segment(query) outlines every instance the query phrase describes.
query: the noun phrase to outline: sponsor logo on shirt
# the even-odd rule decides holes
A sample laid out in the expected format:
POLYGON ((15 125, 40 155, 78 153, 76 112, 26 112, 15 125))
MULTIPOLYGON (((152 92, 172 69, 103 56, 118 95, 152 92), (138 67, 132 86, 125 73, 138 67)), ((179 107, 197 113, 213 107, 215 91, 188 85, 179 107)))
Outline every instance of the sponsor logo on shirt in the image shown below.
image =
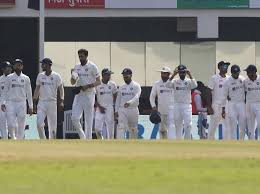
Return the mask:
POLYGON ((123 91, 122 96, 133 96, 135 94, 132 92, 124 92, 123 91))
POLYGON ((46 82, 42 82, 42 85, 49 85, 49 86, 54 84, 52 83, 46 82))
POLYGON ((220 83, 219 88, 222 88, 224 86, 221 84, 220 83))
POLYGON ((253 88, 248 88, 248 91, 256 91, 260 90, 260 87, 257 87, 253 88))
POLYGON ((243 89, 243 86, 235 86, 237 87, 233 87, 232 90, 233 91, 235 91, 239 89, 243 89))
POLYGON ((21 82, 23 83, 24 81, 22 78, 21 82))
POLYGON ((176 87, 176 90, 189 90, 189 88, 187 87, 176 87))
POLYGON ((100 95, 107 95, 105 94, 109 95, 113 93, 110 91, 103 91, 105 92, 100 92, 100 95))
POLYGON ((11 87, 13 88, 17 87, 24 88, 24 85, 16 84, 12 84, 11 87))
POLYGON ((172 93, 172 90, 160 90, 161 95, 163 93, 172 93))
POLYGON ((83 77, 87 77, 89 75, 85 73, 78 73, 78 76, 83 77))

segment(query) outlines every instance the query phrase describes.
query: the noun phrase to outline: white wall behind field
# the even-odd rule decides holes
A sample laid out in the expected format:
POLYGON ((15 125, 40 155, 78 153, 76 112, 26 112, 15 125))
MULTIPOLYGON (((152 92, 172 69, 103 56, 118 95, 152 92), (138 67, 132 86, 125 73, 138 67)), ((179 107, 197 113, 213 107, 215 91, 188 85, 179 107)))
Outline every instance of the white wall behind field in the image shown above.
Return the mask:
MULTIPOLYGON (((180 64, 185 64, 191 71, 196 80, 200 80, 207 84, 209 79, 217 70, 216 63, 222 60, 228 61, 232 64, 236 64, 240 65, 242 71, 248 64, 256 64, 260 71, 260 42, 203 42, 197 43, 187 42, 183 43, 171 42, 45 42, 45 56, 52 58, 54 63, 53 68, 62 75, 66 86, 70 86, 70 70, 78 62, 77 50, 81 48, 85 48, 89 50, 89 59, 96 63, 100 71, 104 68, 110 68, 115 74, 112 75, 112 79, 120 86, 123 82, 121 73, 123 68, 128 67, 133 68, 133 79, 140 83, 143 86, 152 86, 154 82, 160 78, 160 74, 157 70, 164 66, 168 66, 173 70, 180 64)), ((240 74, 245 75, 243 71, 240 74)))

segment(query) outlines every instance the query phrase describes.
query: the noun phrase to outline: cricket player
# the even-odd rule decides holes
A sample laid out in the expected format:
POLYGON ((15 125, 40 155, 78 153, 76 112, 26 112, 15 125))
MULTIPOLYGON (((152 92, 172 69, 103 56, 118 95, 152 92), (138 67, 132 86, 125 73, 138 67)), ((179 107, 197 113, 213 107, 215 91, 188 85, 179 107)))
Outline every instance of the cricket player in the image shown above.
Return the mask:
POLYGON ((29 107, 28 112, 31 116, 33 112, 33 107, 32 94, 30 78, 22 73, 23 67, 23 61, 20 59, 16 59, 14 62, 14 73, 7 76, 6 83, 6 87, 4 90, 4 94, 3 101, 1 107, 2 111, 7 112, 7 121, 8 125, 9 133, 12 139, 24 139, 25 123, 27 106, 26 101, 27 100, 29 107))
POLYGON ((34 103, 34 112, 37 113, 37 127, 40 139, 46 139, 44 127, 44 121, 47 116, 49 134, 49 139, 55 139, 57 130, 57 91, 59 90, 60 97, 59 106, 61 111, 64 107, 64 90, 61 77, 59 74, 52 70, 52 64, 53 64, 52 60, 48 58, 45 58, 41 61, 40 61, 43 72, 38 74, 36 82, 36 86, 33 99, 34 103), (39 100, 36 111, 36 103, 39 97, 39 100))
POLYGON ((184 129, 184 139, 191 139, 192 114, 191 97, 191 90, 197 87, 197 83, 196 81, 192 76, 190 72, 185 65, 179 65, 175 70, 173 74, 167 82, 167 87, 172 88, 173 88, 174 92, 174 121, 176 129, 176 136, 177 140, 182 138, 183 127, 184 129), (179 74, 179 78, 173 78, 178 74, 179 74), (190 76, 188 77, 190 78, 186 78, 186 75, 190 76))
MULTIPOLYGON (((6 86, 6 80, 8 75, 11 74, 12 70, 12 66, 9 61, 4 61, 6 62, 1 63, 1 67, 3 74, 0 78, 0 98, 3 98, 4 94, 4 90, 6 86)), ((7 119, 7 116, 5 111, 4 113, 1 109, 0 111, 0 127, 1 135, 2 139, 8 139, 7 119)))
POLYGON ((117 137, 117 138, 122 139, 125 137, 125 132, 129 130, 129 138, 132 139, 137 139, 138 137, 138 123, 139 109, 138 111, 139 100, 141 93, 141 89, 140 85, 136 82, 132 80, 132 70, 128 68, 125 68, 122 73, 125 84, 119 87, 118 93, 116 101, 115 112, 115 117, 118 118, 117 137))
POLYGON ((74 98, 72 109, 72 122, 79 134, 80 139, 92 139, 92 129, 94 112, 95 92, 95 87, 101 84, 99 72, 97 66, 92 62, 88 58, 88 51, 85 49, 79 49, 78 53, 80 64, 76 65, 71 72, 71 84, 81 88, 80 93, 76 94, 74 98), (85 130, 85 134, 82 127, 80 121, 81 117, 84 111, 85 130))
POLYGON ((228 112, 226 115, 225 106, 222 107, 222 118, 229 117, 229 130, 227 133, 227 139, 231 139, 233 140, 237 139, 237 124, 239 124, 240 131, 239 136, 241 140, 243 140, 245 135, 246 125, 246 118, 245 97, 244 77, 240 76, 240 67, 237 65, 233 65, 231 68, 231 75, 224 83, 224 93, 223 98, 225 99, 223 100, 228 99, 228 112))
POLYGON ((230 63, 222 61, 218 63, 219 74, 213 75, 209 81, 208 87, 212 90, 212 104, 210 112, 214 113, 210 116, 209 131, 208 138, 211 139, 215 139, 215 133, 216 129, 220 123, 221 122, 222 122, 224 131, 224 137, 225 139, 228 135, 227 134, 229 125, 229 121, 228 123, 229 118, 227 116, 224 120, 224 122, 221 121, 223 121, 222 114, 222 107, 226 106, 227 104, 227 99, 223 99, 224 93, 224 86, 223 88, 224 83, 228 78, 229 76, 225 75, 227 74, 228 67, 230 63))
POLYGON ((102 76, 101 85, 96 86, 96 105, 97 107, 95 117, 95 130, 99 139, 103 138, 102 132, 104 127, 105 126, 107 133, 107 139, 114 139, 114 107, 116 99, 117 93, 117 88, 116 84, 112 81, 110 81, 112 72, 108 69, 106 68, 102 70, 102 76))
POLYGON ((260 129, 260 77, 257 73, 257 69, 255 65, 249 65, 245 70, 247 73, 247 77, 249 77, 244 80, 245 89, 246 93, 246 111, 247 123, 249 134, 248 133, 249 139, 253 140, 255 137, 255 130, 256 128, 260 129))
POLYGON ((169 111, 171 106, 172 108, 174 99, 173 93, 173 89, 171 88, 166 87, 166 84, 169 78, 171 71, 169 67, 164 67, 157 71, 161 72, 161 79, 155 82, 152 88, 150 95, 150 103, 153 111, 159 111, 161 115, 161 120, 159 132, 160 134, 160 139, 167 139, 168 137, 168 133, 170 128, 169 127, 169 111), (156 106, 155 100, 157 96, 158 100, 158 109, 156 106))

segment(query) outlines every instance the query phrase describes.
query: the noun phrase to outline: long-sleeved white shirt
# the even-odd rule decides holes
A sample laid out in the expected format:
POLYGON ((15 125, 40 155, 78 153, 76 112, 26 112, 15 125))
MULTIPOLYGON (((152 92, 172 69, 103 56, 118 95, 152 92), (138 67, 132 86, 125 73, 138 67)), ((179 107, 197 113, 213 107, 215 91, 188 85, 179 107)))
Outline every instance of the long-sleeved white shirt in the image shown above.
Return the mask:
POLYGON ((245 79, 244 82, 246 94, 246 102, 253 103, 260 103, 260 76, 258 75, 256 80, 253 81, 248 78, 245 79))
POLYGON ((124 106, 125 103, 129 103, 130 104, 128 108, 134 108, 138 107, 139 103, 139 99, 141 94, 141 88, 139 83, 133 81, 132 80, 130 84, 126 84, 126 83, 119 87, 119 89, 117 95, 116 103, 115 108, 115 112, 118 112, 119 108, 124 106))
MULTIPOLYGON (((86 63, 83 67, 81 64, 75 65, 74 69, 73 71, 78 75, 78 79, 76 81, 76 86, 83 86, 88 84, 92 84, 95 83, 97 77, 99 77, 99 71, 96 65, 92 62, 88 60, 87 65, 86 63)), ((85 95, 89 92, 91 92, 95 91, 95 88, 89 88, 85 91, 80 90, 82 91, 77 95, 85 95)))
POLYGON ((191 102, 191 90, 197 87, 197 83, 195 79, 192 79, 186 78, 183 80, 179 79, 181 78, 176 78, 171 81, 169 80, 167 81, 166 86, 169 88, 173 88, 174 92, 174 103, 176 104, 181 103, 186 104, 190 104, 191 102))
POLYGON ((7 76, 3 75, 0 77, 0 98, 1 100, 0 100, 2 103, 2 98, 4 97, 4 90, 6 86, 6 82, 7 76))
POLYGON ((152 108, 155 107, 156 107, 155 100, 157 95, 158 101, 158 111, 162 114, 168 114, 170 106, 173 106, 174 100, 174 93, 172 88, 165 87, 167 82, 163 82, 162 78, 161 80, 156 81, 153 86, 150 95, 150 103, 152 108))
POLYGON ((48 77, 45 72, 38 74, 36 82, 36 85, 40 87, 39 94, 39 100, 46 101, 56 101, 57 99, 57 92, 58 88, 62 85, 62 81, 61 76, 57 73, 53 71, 52 71, 50 75, 48 77))
POLYGON ((223 97, 223 101, 227 99, 228 96, 231 102, 244 102, 245 100, 245 94, 244 79, 242 76, 239 76, 238 79, 234 79, 231 75, 224 83, 223 87, 224 89, 223 97))
POLYGON ((212 104, 216 104, 218 105, 225 106, 227 101, 228 100, 223 98, 224 94, 224 86, 223 88, 224 83, 228 78, 230 76, 227 76, 224 78, 218 74, 214 74, 209 81, 208 86, 212 91, 212 104))
POLYGON ((115 83, 116 82, 110 81, 106 84, 105 85, 102 81, 101 84, 96 87, 96 91, 97 101, 101 106, 106 107, 110 107, 114 105, 114 94, 118 93, 117 92, 117 87, 115 83))
POLYGON ((12 101, 17 102, 28 101, 29 108, 33 108, 32 93, 30 78, 24 74, 22 72, 19 77, 16 73, 11 73, 13 74, 8 75, 6 81, 6 87, 4 91, 3 105, 7 101, 12 101))

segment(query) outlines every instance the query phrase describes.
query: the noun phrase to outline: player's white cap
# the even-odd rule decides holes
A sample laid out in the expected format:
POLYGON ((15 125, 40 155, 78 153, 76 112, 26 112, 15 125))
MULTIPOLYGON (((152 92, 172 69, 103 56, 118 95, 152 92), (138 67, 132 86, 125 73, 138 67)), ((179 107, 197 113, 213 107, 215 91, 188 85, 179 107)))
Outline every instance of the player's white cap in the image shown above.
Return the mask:
POLYGON ((171 73, 171 69, 169 67, 165 66, 163 67, 159 70, 157 71, 167 73, 171 73))

